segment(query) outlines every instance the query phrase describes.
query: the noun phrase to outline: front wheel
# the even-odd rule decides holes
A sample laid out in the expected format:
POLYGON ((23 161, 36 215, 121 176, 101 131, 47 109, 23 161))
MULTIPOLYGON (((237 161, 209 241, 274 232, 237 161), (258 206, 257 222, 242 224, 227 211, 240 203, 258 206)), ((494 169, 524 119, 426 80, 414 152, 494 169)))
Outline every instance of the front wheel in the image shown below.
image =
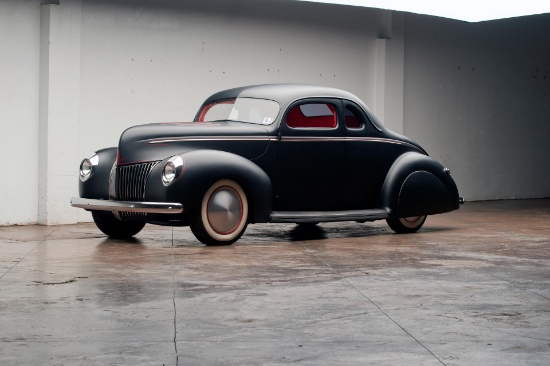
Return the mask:
POLYGON ((406 233, 412 233, 418 231, 423 225, 426 219, 426 215, 422 216, 410 217, 403 218, 393 219, 386 219, 387 223, 390 227, 394 231, 399 234, 406 233))
POLYGON ((128 239, 135 235, 141 231, 145 225, 145 222, 137 221, 121 221, 111 215, 101 212, 96 211, 92 211, 92 216, 94 221, 96 225, 102 232, 110 237, 120 239, 128 239))
POLYGON ((248 201, 245 193, 239 184, 231 180, 225 179, 218 181, 212 185, 204 195, 200 208, 190 214, 190 227, 193 233, 198 240, 207 245, 228 245, 237 241, 242 235, 246 229, 248 221, 248 201))

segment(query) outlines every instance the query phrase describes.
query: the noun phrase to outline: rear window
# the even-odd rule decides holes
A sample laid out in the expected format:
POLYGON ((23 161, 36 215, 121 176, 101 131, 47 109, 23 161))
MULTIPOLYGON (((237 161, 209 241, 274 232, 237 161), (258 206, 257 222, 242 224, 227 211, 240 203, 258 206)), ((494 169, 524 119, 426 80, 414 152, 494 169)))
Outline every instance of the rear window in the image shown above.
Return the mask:
POLYGON ((278 103, 271 100, 248 98, 238 98, 214 102, 203 107, 199 115, 198 122, 234 121, 267 125, 272 124, 275 120, 279 112, 280 108, 278 103))
POLYGON ((362 115, 357 109, 351 106, 347 106, 344 111, 346 127, 352 129, 358 129, 362 128, 364 124, 363 120, 362 115))

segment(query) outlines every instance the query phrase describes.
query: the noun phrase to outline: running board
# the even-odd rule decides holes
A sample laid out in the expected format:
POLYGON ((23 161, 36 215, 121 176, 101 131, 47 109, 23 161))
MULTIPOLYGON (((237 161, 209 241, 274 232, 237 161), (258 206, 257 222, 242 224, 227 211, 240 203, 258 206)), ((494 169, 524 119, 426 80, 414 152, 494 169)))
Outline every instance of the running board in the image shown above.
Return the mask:
POLYGON ((371 209, 367 210, 330 211, 272 211, 270 222, 277 223, 297 223, 320 222, 356 221, 373 221, 388 218, 388 212, 383 209, 371 209))

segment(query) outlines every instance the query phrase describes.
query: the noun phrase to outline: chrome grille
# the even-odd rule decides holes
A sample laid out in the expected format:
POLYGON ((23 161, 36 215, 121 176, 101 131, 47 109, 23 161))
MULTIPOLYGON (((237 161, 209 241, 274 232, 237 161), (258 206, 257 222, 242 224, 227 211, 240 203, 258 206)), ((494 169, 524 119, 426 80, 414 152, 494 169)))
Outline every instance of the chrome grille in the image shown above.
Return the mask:
POLYGON ((121 166, 116 168, 116 196, 117 200, 124 201, 142 202, 144 200, 145 188, 149 174, 157 162, 149 162, 151 163, 146 163, 121 166))

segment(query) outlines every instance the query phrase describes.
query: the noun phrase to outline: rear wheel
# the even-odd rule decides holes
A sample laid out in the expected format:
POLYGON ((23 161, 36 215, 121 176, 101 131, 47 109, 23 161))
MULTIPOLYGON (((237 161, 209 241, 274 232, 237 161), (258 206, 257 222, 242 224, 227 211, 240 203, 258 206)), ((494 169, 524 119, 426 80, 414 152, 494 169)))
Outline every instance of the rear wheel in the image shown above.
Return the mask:
POLYGON ((409 217, 404 218, 392 219, 386 219, 387 223, 390 227, 394 231, 399 234, 404 233, 412 233, 418 231, 423 225, 426 219, 426 215, 421 216, 409 217))
POLYGON ((245 193, 239 184, 231 180, 224 179, 218 181, 211 186, 204 196, 200 208, 191 213, 190 218, 190 226, 193 233, 198 240, 207 245, 228 245, 237 241, 242 235, 246 229, 248 221, 248 201, 245 193))
POLYGON ((104 213, 99 211, 92 211, 92 216, 94 221, 96 225, 102 232, 110 237, 120 239, 128 239, 135 235, 141 231, 145 225, 145 222, 137 221, 121 221, 109 214, 104 213))

